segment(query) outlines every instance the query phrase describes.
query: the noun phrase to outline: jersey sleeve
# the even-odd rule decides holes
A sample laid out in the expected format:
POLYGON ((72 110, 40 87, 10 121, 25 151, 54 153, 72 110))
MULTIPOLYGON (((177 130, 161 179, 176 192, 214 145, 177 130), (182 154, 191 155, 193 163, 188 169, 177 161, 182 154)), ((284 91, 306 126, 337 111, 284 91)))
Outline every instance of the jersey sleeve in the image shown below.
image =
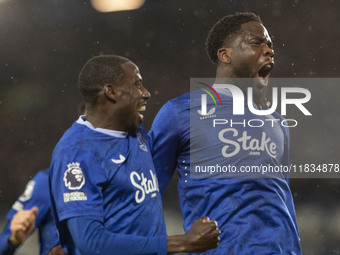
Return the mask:
POLYGON ((20 246, 13 246, 9 245, 8 240, 11 234, 10 227, 10 222, 8 221, 0 235, 0 255, 10 255, 14 254, 15 250, 20 246))
POLYGON ((8 220, 11 221, 14 215, 19 211, 24 210, 28 210, 35 206, 39 209, 36 221, 36 228, 41 223, 46 215, 50 210, 49 190, 48 181, 48 170, 44 170, 37 173, 27 184, 25 190, 21 196, 17 200, 13 205, 10 211, 8 212, 7 217, 8 220))
POLYGON ((163 106, 156 116, 152 125, 151 129, 148 134, 150 140, 152 155, 153 160, 159 183, 161 193, 165 193, 164 192, 170 181, 176 168, 176 162, 177 156, 179 152, 180 141, 179 136, 179 125, 178 121, 177 116, 173 107, 171 101, 169 101, 163 106))
POLYGON ((71 217, 86 216, 94 216, 102 219, 104 216, 102 189, 107 181, 106 175, 97 167, 99 163, 95 156, 86 150, 69 148, 68 150, 59 151, 57 156, 53 156, 53 157, 50 169, 50 182, 51 194, 59 221, 65 220, 71 217))
POLYGON ((48 170, 44 170, 39 172, 27 184, 25 190, 22 194, 13 205, 6 217, 8 221, 0 235, 0 254, 13 254, 19 246, 11 246, 8 244, 8 240, 11 234, 10 227, 10 223, 14 216, 18 211, 24 210, 28 210, 35 206, 39 207, 38 208, 38 213, 36 219, 35 229, 38 228, 50 210, 49 190, 48 183, 48 170))
POLYGON ((115 251, 119 251, 119 255, 134 255, 138 254, 143 255, 167 255, 167 249, 166 236, 149 237, 145 237, 133 235, 113 233, 105 229, 103 223, 94 218, 82 217, 76 217, 67 220, 67 227, 71 235, 76 247, 79 247, 80 253, 83 254, 98 254, 98 250, 102 254, 112 254, 113 246, 115 251))

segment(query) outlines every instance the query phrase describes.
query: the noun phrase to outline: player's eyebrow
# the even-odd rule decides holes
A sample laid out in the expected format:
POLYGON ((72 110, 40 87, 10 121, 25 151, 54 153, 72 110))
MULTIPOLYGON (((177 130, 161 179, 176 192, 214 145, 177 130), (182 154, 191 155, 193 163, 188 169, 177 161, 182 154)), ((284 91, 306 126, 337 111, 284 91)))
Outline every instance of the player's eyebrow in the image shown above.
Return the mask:
POLYGON ((135 80, 135 84, 138 86, 143 84, 143 82, 142 78, 138 78, 135 80))
POLYGON ((271 40, 267 40, 267 38, 265 37, 261 37, 255 34, 250 33, 250 39, 254 39, 260 41, 258 42, 263 43, 267 42, 266 43, 269 48, 273 48, 273 42, 271 40))

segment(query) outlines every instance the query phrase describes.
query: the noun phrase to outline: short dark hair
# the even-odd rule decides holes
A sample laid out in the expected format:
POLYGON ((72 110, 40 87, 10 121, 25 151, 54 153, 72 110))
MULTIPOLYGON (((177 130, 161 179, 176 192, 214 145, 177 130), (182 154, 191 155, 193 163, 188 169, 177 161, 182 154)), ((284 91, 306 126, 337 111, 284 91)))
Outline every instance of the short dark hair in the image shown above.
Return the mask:
POLYGON ((119 82, 123 77, 125 72, 120 65, 131 60, 120 56, 114 55, 101 55, 92 58, 86 62, 81 71, 78 78, 78 87, 80 91, 84 98, 85 102, 91 102, 96 96, 101 89, 107 84, 115 84, 119 82))
POLYGON ((258 22, 262 24, 260 17, 250 12, 236 12, 235 14, 229 15, 223 17, 213 25, 210 31, 206 40, 206 50, 209 57, 211 61, 216 65, 218 61, 217 53, 218 49, 220 49, 226 41, 228 41, 235 36, 237 36, 240 31, 241 25, 253 21, 258 22))

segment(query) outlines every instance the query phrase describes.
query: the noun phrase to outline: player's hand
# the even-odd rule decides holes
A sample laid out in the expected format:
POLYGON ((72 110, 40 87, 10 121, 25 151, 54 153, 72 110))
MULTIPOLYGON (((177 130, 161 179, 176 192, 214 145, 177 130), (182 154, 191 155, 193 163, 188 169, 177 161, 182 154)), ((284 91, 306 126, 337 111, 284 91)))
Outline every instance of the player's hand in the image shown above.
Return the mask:
POLYGON ((11 232, 11 235, 9 239, 9 244, 14 246, 18 245, 26 239, 31 233, 34 228, 38 211, 38 207, 34 207, 30 210, 22 210, 15 214, 11 222, 10 228, 11 232))
POLYGON ((202 217, 204 218, 196 219, 191 228, 186 235, 187 247, 187 252, 193 252, 198 253, 206 251, 210 249, 216 248, 219 244, 219 239, 220 241, 219 234, 221 233, 217 225, 217 221, 211 220, 207 217, 202 217))
POLYGON ((47 254, 50 255, 67 255, 67 253, 62 249, 61 245, 55 247, 47 254))

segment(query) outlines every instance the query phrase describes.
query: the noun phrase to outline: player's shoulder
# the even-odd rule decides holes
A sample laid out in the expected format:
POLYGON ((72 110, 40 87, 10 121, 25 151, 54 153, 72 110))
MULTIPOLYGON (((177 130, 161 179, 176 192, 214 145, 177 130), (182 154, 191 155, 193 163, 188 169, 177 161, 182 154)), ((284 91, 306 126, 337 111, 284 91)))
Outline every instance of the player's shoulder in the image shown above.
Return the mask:
POLYGON ((77 162, 81 160, 91 161, 96 153, 90 153, 99 146, 93 146, 89 143, 90 139, 84 134, 75 131, 74 125, 68 130, 66 131, 55 147, 53 151, 51 163, 50 168, 50 173, 53 177, 57 173, 59 173, 59 170, 65 167, 68 163, 77 162), (79 158, 81 154, 82 158, 79 158))
POLYGON ((190 93, 186 93, 182 95, 172 99, 166 102, 161 108, 157 114, 157 115, 153 123, 153 127, 155 127, 155 123, 157 123, 157 128, 159 128, 159 126, 165 127, 166 126, 170 123, 177 122, 181 122, 184 117, 185 121, 189 115, 190 107, 190 93))
POLYGON ((76 122, 68 129, 67 129, 56 145, 54 151, 65 151, 63 150, 71 151, 76 149, 79 147, 83 147, 78 145, 87 143, 91 140, 87 139, 83 139, 86 137, 90 137, 86 134, 88 128, 86 126, 79 124, 76 122))
POLYGON ((186 92, 188 93, 185 93, 166 102, 164 106, 167 107, 173 107, 178 105, 189 104, 190 102, 190 92, 186 92))
POLYGON ((171 112, 174 113, 180 112, 186 109, 189 109, 190 107, 190 93, 188 92, 186 93, 181 95, 175 98, 171 99, 164 104, 161 111, 169 113, 171 112))
MULTIPOLYGON (((284 117, 279 113, 275 111, 270 115, 275 119, 278 119, 280 123, 284 123, 286 122, 286 118, 284 117)), ((286 125, 280 125, 285 134, 285 135, 289 137, 289 129, 288 125, 284 124, 286 125)))
POLYGON ((76 122, 70 127, 70 128, 66 130, 59 142, 66 143, 66 142, 73 143, 77 142, 77 140, 81 139, 86 131, 86 126, 80 124, 76 122))
POLYGON ((45 188, 48 188, 49 168, 48 168, 44 170, 40 170, 31 180, 29 180, 26 186, 26 191, 28 192, 24 192, 19 199, 19 201, 21 197, 22 199, 20 200, 24 201, 28 200, 27 197, 31 197, 31 195, 27 195, 26 193, 33 193, 33 192, 38 194, 41 193, 42 190, 45 190, 45 188))
POLYGON ((37 183, 41 183, 46 184, 48 182, 49 174, 49 168, 48 168, 44 170, 41 170, 31 179, 37 183))
POLYGON ((276 119, 278 119, 282 121, 286 119, 279 113, 275 111, 272 113, 272 116, 276 119))
POLYGON ((25 209, 29 209, 34 206, 38 206, 40 209, 44 207, 49 207, 49 194, 48 179, 49 169, 45 169, 40 171, 26 184, 24 192, 20 196, 16 202, 12 206, 12 208, 8 215, 8 218, 12 218, 14 214, 18 211, 25 209))

